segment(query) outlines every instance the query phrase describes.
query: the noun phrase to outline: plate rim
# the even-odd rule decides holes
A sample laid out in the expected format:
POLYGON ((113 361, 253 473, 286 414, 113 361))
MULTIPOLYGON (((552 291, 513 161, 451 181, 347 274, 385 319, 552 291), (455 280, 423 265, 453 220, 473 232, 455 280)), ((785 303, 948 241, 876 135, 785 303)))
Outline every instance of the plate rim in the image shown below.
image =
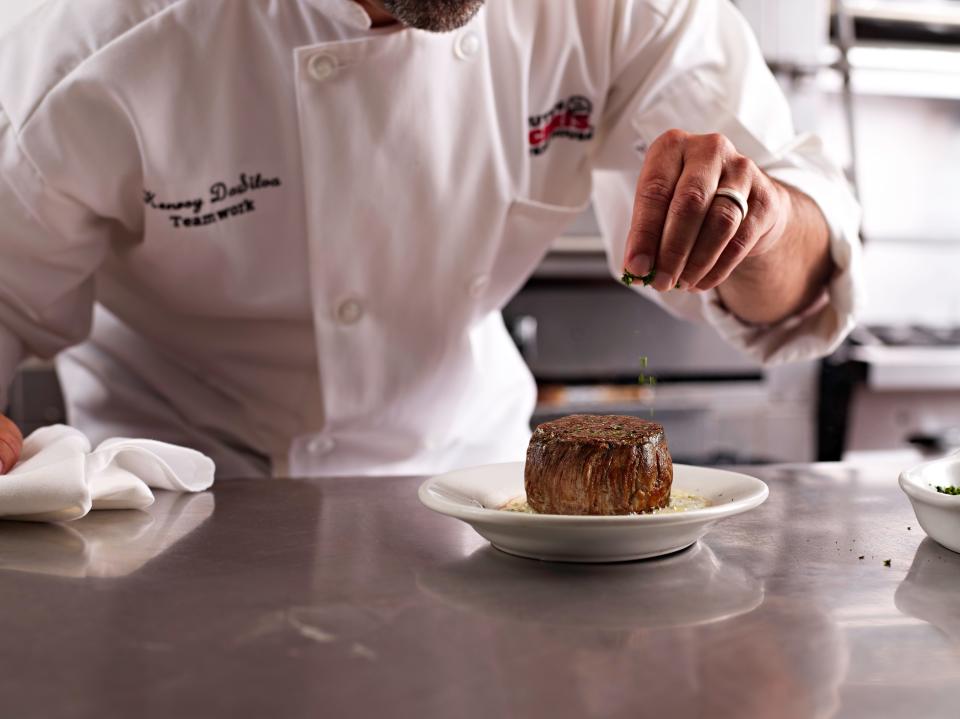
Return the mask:
POLYGON ((418 498, 423 505, 435 512, 471 523, 476 522, 488 524, 507 524, 515 526, 571 526, 613 528, 690 524, 710 522, 745 512, 762 505, 769 496, 769 487, 763 480, 740 472, 685 464, 673 464, 674 468, 681 468, 722 473, 750 481, 754 485, 751 494, 744 498, 713 506, 676 513, 621 515, 580 515, 528 514, 483 507, 470 507, 461 505, 434 495, 430 491, 439 480, 457 473, 495 468, 523 466, 523 460, 466 467, 435 475, 423 481, 418 488, 418 498))

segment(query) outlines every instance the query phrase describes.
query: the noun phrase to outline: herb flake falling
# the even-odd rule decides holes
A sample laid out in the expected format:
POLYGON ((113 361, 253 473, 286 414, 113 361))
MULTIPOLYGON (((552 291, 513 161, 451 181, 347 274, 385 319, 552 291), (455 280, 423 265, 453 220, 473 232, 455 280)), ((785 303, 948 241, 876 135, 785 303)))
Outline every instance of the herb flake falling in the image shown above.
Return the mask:
MULTIPOLYGON (((638 377, 637 381, 640 386, 645 386, 653 389, 656 385, 657 380, 655 376, 648 376, 645 371, 647 369, 649 362, 649 357, 643 354, 640 358, 640 363, 643 368, 638 377)), ((654 408, 651 404, 650 409, 650 417, 653 418, 654 414, 654 408)))

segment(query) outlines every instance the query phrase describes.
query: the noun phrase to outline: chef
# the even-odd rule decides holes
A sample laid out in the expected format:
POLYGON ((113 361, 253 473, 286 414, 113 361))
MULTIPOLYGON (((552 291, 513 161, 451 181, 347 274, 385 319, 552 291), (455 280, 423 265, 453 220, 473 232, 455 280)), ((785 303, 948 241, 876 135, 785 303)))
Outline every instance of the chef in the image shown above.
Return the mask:
MULTIPOLYGON (((732 344, 765 363, 799 360, 829 353, 850 329, 856 300, 858 210, 841 176, 813 137, 795 135, 788 108, 743 19, 727 0, 93 0, 46 0, 0 41, 0 386, 5 387, 25 357, 56 358, 71 421, 92 438, 138 435, 196 447, 217 460, 220 476, 418 474, 523 457, 536 385, 505 330, 500 310, 531 274, 555 237, 593 200, 614 276, 640 277, 633 288, 682 317, 710 323, 732 344)), ((20 452, 20 433, 6 420, 0 427, 0 462, 9 470, 20 452)))

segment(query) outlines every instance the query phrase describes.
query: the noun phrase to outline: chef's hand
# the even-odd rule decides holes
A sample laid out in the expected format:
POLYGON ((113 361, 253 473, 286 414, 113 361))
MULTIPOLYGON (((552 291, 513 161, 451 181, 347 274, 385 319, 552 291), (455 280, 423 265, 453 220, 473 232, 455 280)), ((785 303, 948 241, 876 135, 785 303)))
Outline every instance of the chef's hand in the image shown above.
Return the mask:
POLYGON ((16 463, 19 459, 21 453, 23 442, 23 438, 21 433, 17 426, 8 418, 0 413, 0 474, 6 474, 16 463))
POLYGON ((783 235, 790 212, 791 197, 785 188, 768 177, 748 158, 740 154, 728 139, 719 134, 695 135, 678 130, 669 130, 650 146, 638 183, 631 227, 625 250, 624 269, 639 278, 657 270, 651 286, 660 291, 674 289, 703 291, 711 289, 724 282, 745 259, 769 252, 783 235), (715 194, 720 187, 738 191, 748 202, 749 210, 745 219, 735 201, 715 194))

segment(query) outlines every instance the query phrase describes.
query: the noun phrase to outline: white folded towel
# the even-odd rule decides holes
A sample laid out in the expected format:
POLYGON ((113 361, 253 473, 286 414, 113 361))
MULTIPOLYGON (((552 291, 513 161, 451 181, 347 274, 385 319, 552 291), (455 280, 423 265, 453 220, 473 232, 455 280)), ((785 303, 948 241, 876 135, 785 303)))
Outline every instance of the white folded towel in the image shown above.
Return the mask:
POLYGON ((109 439, 93 450, 87 436, 75 429, 60 425, 38 429, 25 439, 21 459, 7 475, 0 476, 0 519, 48 522, 65 522, 83 517, 92 509, 144 509, 155 501, 150 487, 181 492, 198 492, 209 488, 214 481, 215 464, 210 458, 194 450, 152 440, 109 439))

